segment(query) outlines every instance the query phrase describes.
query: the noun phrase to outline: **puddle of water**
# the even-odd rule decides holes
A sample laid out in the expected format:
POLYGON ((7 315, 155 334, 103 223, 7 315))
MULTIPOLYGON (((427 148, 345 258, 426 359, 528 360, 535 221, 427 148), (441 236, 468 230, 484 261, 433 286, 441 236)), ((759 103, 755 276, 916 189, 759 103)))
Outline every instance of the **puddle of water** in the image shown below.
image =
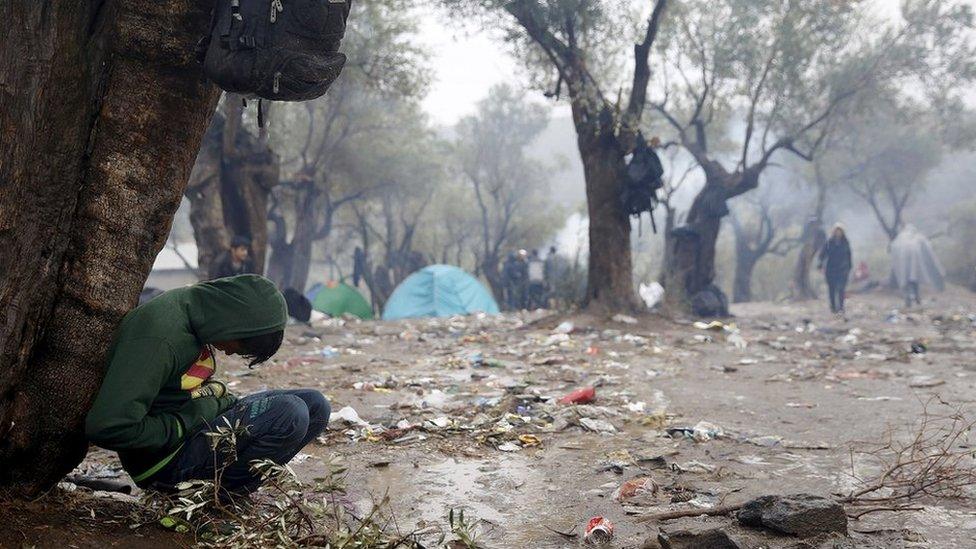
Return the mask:
POLYGON ((510 547, 559 548, 575 546, 575 542, 567 542, 543 528, 541 524, 558 524, 566 510, 553 497, 552 482, 546 479, 530 455, 515 454, 476 459, 450 459, 418 464, 396 463, 384 468, 370 470, 365 485, 372 494, 390 493, 390 504, 402 531, 438 525, 446 530, 449 510, 464 510, 466 519, 480 521, 481 541, 491 547, 510 547))

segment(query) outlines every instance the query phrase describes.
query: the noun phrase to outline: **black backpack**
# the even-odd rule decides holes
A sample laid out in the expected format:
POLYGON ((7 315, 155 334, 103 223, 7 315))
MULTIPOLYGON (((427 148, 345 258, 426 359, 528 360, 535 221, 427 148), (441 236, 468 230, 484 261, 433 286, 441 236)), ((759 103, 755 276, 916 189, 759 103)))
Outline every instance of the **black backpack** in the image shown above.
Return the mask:
MULTIPOLYGON (((663 185, 662 177, 664 173, 662 164, 657 154, 639 134, 633 155, 627 166, 626 176, 623 185, 621 199, 624 209, 629 215, 638 216, 645 212, 652 212, 657 204, 657 192, 663 185)), ((655 221, 651 216, 652 226, 655 221)))
POLYGON ((201 44, 205 74, 222 89, 248 97, 287 101, 304 101, 322 96, 339 75, 346 61, 346 56, 338 51, 350 9, 350 0, 218 0, 214 11, 210 34, 201 44))
POLYGON ((284 297, 289 316, 301 322, 309 322, 311 317, 312 307, 311 303, 306 297, 296 290, 292 288, 286 288, 282 293, 284 297))

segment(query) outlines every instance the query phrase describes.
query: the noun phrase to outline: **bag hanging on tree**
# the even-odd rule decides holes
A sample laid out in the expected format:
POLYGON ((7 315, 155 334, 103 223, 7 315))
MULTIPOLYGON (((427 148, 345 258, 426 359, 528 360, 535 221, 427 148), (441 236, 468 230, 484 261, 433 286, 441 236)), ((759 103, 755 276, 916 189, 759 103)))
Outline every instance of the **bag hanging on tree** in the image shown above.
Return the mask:
MULTIPOLYGON (((624 209, 629 215, 638 216, 645 212, 652 213, 657 203, 657 192, 663 185, 662 177, 664 173, 662 164, 657 154, 649 144, 644 140, 642 135, 638 134, 636 147, 628 164, 622 191, 621 198, 624 209)), ((653 224, 653 214, 651 218, 653 224)))
POLYGON ((200 45, 205 53, 203 61, 205 74, 222 89, 248 97, 285 101, 304 101, 322 96, 339 75, 347 57, 338 51, 350 9, 350 0, 217 0, 209 37, 200 45))

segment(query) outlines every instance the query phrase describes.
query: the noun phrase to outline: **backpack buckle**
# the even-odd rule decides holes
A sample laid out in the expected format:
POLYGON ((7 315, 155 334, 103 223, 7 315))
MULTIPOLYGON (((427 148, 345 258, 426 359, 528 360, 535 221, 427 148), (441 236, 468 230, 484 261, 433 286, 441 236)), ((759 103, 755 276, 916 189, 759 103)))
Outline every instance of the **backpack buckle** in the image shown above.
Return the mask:
POLYGON ((256 40, 254 36, 248 35, 243 35, 239 37, 239 41, 244 47, 249 48, 256 48, 256 40))

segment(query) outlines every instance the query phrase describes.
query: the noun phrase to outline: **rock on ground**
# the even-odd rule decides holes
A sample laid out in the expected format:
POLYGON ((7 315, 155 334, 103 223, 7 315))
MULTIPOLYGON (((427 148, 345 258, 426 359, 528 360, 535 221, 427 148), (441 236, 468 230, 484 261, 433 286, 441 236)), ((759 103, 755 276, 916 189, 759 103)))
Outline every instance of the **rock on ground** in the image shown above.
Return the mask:
POLYGON ((738 513, 738 521, 745 526, 766 528, 780 533, 802 537, 808 537, 832 533, 847 534, 847 516, 842 506, 833 500, 809 494, 796 494, 784 496, 764 496, 747 502, 738 513))
POLYGON ((723 528, 706 525, 696 526, 698 525, 666 532, 663 530, 659 533, 656 540, 649 540, 644 545, 643 549, 747 549, 753 545, 747 545, 723 528))

